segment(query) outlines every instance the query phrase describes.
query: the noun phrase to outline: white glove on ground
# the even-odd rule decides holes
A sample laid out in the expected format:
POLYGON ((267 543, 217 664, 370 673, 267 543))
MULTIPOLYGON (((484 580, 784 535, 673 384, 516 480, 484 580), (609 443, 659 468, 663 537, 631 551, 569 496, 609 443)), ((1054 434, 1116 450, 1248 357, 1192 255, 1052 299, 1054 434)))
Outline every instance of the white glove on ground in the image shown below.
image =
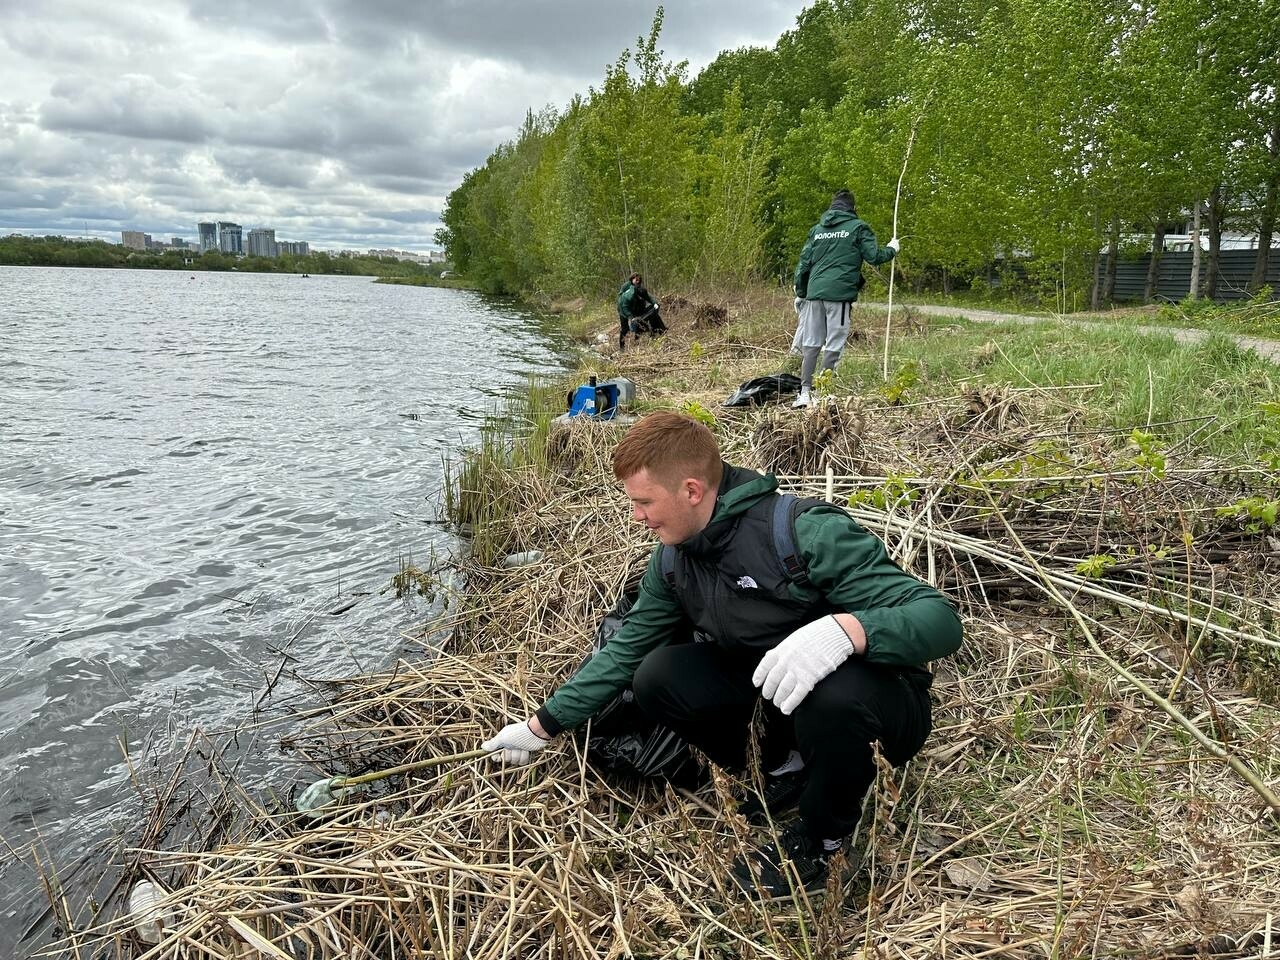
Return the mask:
POLYGON ((524 765, 529 763, 535 753, 545 747, 549 742, 533 732, 525 720, 508 724, 491 739, 481 744, 481 749, 495 752, 495 758, 512 765, 524 765))
POLYGON ((753 683, 761 689, 762 696, 773 701, 784 715, 790 715, 819 681, 831 673, 854 652, 853 642, 833 616, 826 616, 795 631, 764 655, 753 675, 753 683))
POLYGON ((900 248, 900 240, 895 236, 888 241, 885 247, 892 249, 896 254, 900 248))

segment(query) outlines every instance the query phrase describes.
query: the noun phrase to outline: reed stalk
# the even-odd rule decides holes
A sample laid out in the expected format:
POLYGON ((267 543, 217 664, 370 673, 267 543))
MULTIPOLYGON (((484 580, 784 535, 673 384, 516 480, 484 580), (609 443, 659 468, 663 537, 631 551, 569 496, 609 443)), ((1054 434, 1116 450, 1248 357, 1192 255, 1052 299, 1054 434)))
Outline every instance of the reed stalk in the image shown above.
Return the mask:
POLYGON ((760 355, 734 328, 695 331, 675 318, 665 342, 628 351, 618 369, 642 384, 645 409, 697 401, 712 411, 726 460, 782 473, 785 488, 844 503, 907 569, 934 582, 961 610, 967 640, 957 655, 935 665, 933 735, 907 768, 882 772, 851 856, 852 879, 837 895, 760 904, 738 896, 725 878, 731 860, 759 840, 733 808, 740 775, 715 769, 695 788, 610 781, 587 759, 580 739, 564 736, 523 769, 486 761, 446 764, 540 704, 579 665, 599 622, 642 571, 652 548, 608 467, 624 423, 551 424, 559 384, 482 440, 480 454, 451 473, 450 516, 483 529, 483 540, 458 562, 448 608, 404 637, 404 655, 388 669, 327 684, 329 703, 298 714, 288 737, 300 765, 274 798, 248 794, 203 739, 186 744, 184 777, 130 757, 140 793, 155 803, 120 869, 118 893, 145 877, 168 889, 164 940, 146 947, 113 901, 97 917, 80 912, 59 883, 47 883, 66 933, 51 951, 65 955, 243 960, 247 957, 694 958, 776 957, 1025 958, 1096 956, 1267 955, 1280 899, 1280 863, 1270 816, 1280 772, 1280 689, 1277 685, 1280 557, 1276 534, 1217 511, 1247 490, 1278 497, 1275 475, 1242 460, 1172 453, 1161 471, 1135 464, 1128 436, 1075 402, 1082 390, 966 390, 899 408, 839 391, 810 411, 717 409, 727 387, 760 372, 760 355), (291 793, 321 774, 361 775, 403 767, 320 823, 294 814, 291 793), (539 565, 506 569, 502 554, 541 549, 539 565), (1096 576, 1077 568, 1105 553, 1117 561, 1096 576))

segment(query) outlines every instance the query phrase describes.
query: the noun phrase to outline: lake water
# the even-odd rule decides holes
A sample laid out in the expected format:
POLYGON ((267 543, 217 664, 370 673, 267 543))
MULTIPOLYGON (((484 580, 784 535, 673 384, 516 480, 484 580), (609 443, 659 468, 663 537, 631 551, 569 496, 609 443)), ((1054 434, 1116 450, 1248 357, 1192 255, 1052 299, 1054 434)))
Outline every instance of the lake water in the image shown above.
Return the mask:
MULTIPOLYGON (((562 368, 567 349, 536 316, 467 292, 378 284, 363 278, 0 267, 0 765, 0 956, 25 956, 47 941, 50 927, 31 861, 32 844, 65 875, 90 874, 111 842, 136 840, 141 803, 131 785, 122 742, 133 757, 155 743, 183 743, 193 730, 230 730, 250 717, 287 654, 289 672, 310 679, 382 668, 401 650, 400 633, 430 612, 385 590, 404 556, 420 561, 458 548, 436 521, 444 460, 474 438, 482 417, 531 372, 562 368)), ((271 697, 295 696, 302 686, 281 683, 271 697)), ((270 779, 270 765, 258 764, 255 775, 270 779)))

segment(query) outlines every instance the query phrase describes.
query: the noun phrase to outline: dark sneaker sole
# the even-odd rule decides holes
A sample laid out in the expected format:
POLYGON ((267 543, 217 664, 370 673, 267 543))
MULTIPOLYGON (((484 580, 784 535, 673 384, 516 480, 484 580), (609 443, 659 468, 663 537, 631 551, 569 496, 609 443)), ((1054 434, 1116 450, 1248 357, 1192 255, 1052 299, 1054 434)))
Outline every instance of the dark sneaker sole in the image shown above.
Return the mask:
POLYGON ((752 793, 740 804, 738 810, 752 826, 760 827, 767 826, 770 817, 776 822, 785 815, 793 811, 798 807, 801 795, 806 784, 803 780, 781 799, 765 804, 757 794, 752 793))
MULTIPOLYGON (((747 886, 736 873, 731 873, 731 879, 739 894, 761 902, 788 901, 794 897, 791 887, 775 891, 763 886, 747 886)), ((827 877, 819 881, 813 881, 803 887, 805 895, 811 899, 824 896, 828 888, 827 877)), ((853 874, 852 869, 846 869, 839 882, 839 894, 842 898, 848 891, 849 882, 853 874)), ((794 892, 799 893, 800 887, 794 892)))

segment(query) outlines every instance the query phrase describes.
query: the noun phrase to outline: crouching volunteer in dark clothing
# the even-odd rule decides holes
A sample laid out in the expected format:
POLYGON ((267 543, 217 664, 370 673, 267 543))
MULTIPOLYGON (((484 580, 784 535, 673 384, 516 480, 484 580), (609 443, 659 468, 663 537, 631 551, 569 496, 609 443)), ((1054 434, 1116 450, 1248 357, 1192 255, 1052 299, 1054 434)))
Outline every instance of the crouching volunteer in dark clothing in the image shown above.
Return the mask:
POLYGON ((844 846, 860 816, 862 801, 875 777, 874 741, 893 765, 902 765, 920 750, 931 728, 928 662, 958 649, 962 626, 951 604, 933 588, 909 575, 889 559, 883 544, 834 505, 814 501, 794 518, 794 545, 806 577, 787 576, 773 540, 777 479, 723 463, 711 431, 685 415, 659 411, 637 423, 614 450, 613 467, 632 504, 633 515, 661 541, 650 559, 637 600, 616 636, 529 719, 510 724, 482 746, 509 763, 526 764, 553 736, 586 721, 629 683, 640 706, 726 768, 745 768, 752 713, 764 697, 766 783, 761 797, 744 804, 744 813, 777 817, 798 801, 799 815, 779 836, 733 865, 733 878, 747 893, 790 894, 782 860, 790 859, 806 889, 824 886, 829 856, 844 846), (714 642, 670 643, 690 623, 714 642))
POLYGON ((883 248, 879 247, 874 234, 866 223, 857 217, 852 196, 848 190, 841 189, 834 195, 830 207, 810 230, 799 259, 794 280, 798 326, 792 347, 802 354, 801 391, 793 407, 806 407, 810 404, 813 380, 820 352, 823 370, 835 369, 849 336, 851 306, 865 282, 862 272, 862 263, 880 265, 894 258, 900 243, 895 236, 883 248))
POLYGON ((633 334, 633 343, 638 343, 641 334, 647 332, 656 336, 666 332, 666 327, 659 314, 659 305, 651 296, 643 285, 641 275, 635 272, 622 287, 619 294, 617 305, 620 326, 619 339, 619 350, 624 350, 627 333, 633 334))

